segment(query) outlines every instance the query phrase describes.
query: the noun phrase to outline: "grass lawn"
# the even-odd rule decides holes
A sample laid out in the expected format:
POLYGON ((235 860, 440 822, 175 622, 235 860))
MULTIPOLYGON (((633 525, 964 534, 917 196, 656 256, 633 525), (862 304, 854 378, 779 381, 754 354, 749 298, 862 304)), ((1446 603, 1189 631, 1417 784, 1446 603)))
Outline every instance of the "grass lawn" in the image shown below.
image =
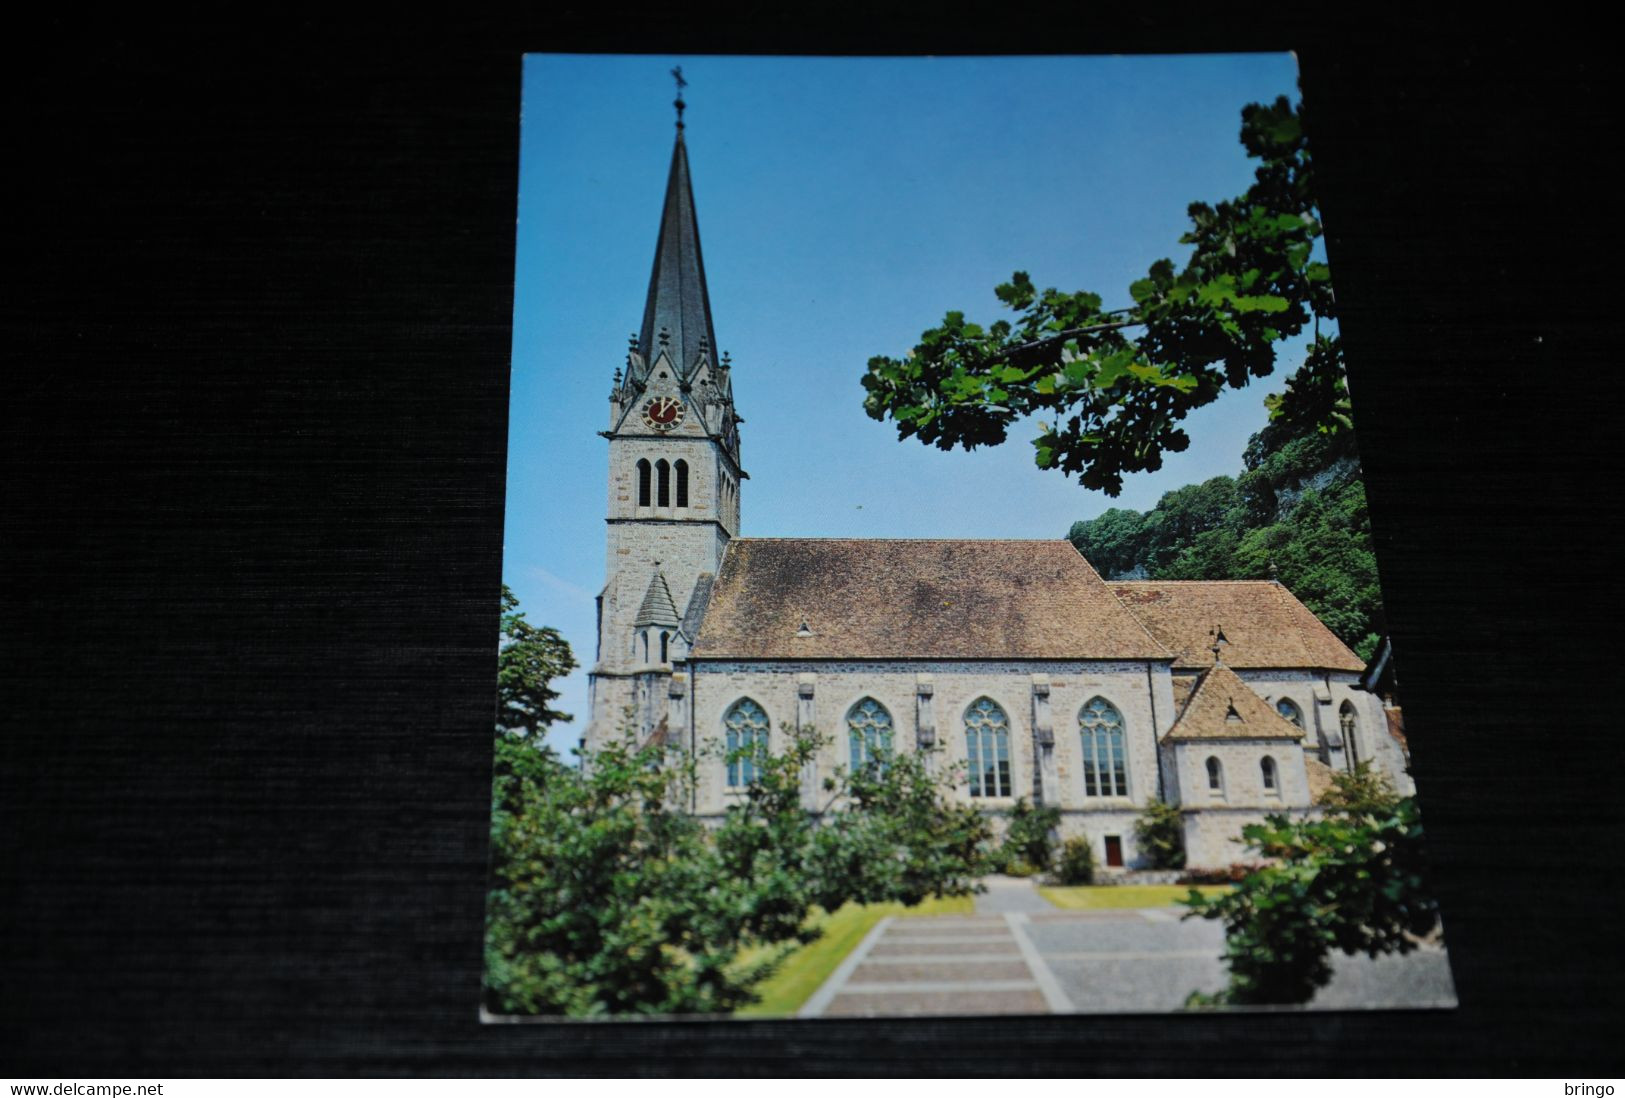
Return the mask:
MULTIPOLYGON (((1187 896, 1192 886, 1168 885, 1118 885, 1104 886, 1039 887, 1039 892, 1046 899, 1059 908, 1093 910, 1131 908, 1152 908, 1172 906, 1187 896)), ((1206 896, 1222 895, 1230 890, 1231 885, 1198 886, 1196 890, 1206 896)))
POLYGON ((735 1013, 742 1017, 782 1017, 794 1014, 828 978, 834 970, 881 919, 887 916, 970 914, 974 911, 973 898, 967 897, 932 898, 913 908, 896 903, 868 905, 847 904, 832 915, 819 912, 811 921, 824 932, 821 937, 789 955, 777 971, 757 988, 760 1001, 735 1013))

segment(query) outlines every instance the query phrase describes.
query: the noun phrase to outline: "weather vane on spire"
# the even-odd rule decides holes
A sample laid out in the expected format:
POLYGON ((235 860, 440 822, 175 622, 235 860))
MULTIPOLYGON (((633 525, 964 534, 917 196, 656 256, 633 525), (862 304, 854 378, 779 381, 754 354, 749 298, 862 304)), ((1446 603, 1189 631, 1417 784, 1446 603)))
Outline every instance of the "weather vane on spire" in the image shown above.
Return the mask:
POLYGON ((683 76, 680 64, 670 71, 677 85, 677 97, 674 102, 677 113, 676 127, 680 132, 684 127, 682 116, 686 105, 683 98, 683 89, 688 85, 683 76))

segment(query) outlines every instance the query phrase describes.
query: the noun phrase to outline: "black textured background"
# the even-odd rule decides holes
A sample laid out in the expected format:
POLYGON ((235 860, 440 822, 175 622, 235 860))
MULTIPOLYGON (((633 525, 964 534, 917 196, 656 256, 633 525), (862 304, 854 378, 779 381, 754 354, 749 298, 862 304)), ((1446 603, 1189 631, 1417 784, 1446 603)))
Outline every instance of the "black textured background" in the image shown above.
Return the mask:
POLYGON ((258 25, 57 23, 12 38, 6 70, 4 487, 0 920, 0 1073, 24 1076, 415 1073, 1534 1074, 1582 1078, 1620 1071, 1618 603, 1615 200, 1602 164, 1618 143, 1606 55, 1583 36, 1346 18, 1330 26, 1252 8, 1176 24, 1142 15, 956 29, 915 17, 824 26, 806 12, 728 25, 683 11, 652 22, 562 8, 531 27, 280 18, 258 25), (701 51, 1109 52, 1298 48, 1407 713, 1462 1008, 1451 1013, 1049 1018, 985 1021, 480 1027, 476 1020, 503 488, 521 51, 551 49, 653 51, 652 65, 701 51))

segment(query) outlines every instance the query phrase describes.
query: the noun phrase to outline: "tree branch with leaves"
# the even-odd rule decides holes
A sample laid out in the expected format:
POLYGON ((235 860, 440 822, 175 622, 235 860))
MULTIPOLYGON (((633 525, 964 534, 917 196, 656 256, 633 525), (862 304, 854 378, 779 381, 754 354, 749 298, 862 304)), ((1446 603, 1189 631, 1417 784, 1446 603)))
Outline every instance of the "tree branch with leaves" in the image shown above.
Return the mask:
POLYGON ((556 722, 570 722, 574 717, 552 707, 561 694, 551 685, 578 667, 568 642, 553 627, 537 627, 526 621, 516 595, 504 584, 502 588, 502 610, 498 657, 498 708, 496 724, 498 733, 523 737, 534 736, 556 722))
POLYGON ((1323 230, 1313 191, 1313 169, 1299 111, 1284 96, 1271 105, 1251 104, 1242 111, 1241 140, 1250 157, 1260 160, 1253 185, 1240 197, 1212 205, 1199 201, 1187 208, 1192 227, 1179 239, 1194 248, 1184 267, 1162 258, 1127 289, 1133 305, 1108 311, 1098 293, 1037 288, 1027 273, 1018 271, 994 293, 1017 317, 982 326, 953 310, 905 358, 872 357, 864 378, 866 412, 877 420, 893 419, 900 435, 947 450, 1001 444, 1017 419, 1044 416, 1034 446, 1037 465, 1076 475, 1084 487, 1119 495, 1125 474, 1160 469, 1164 453, 1185 451, 1191 440, 1180 424, 1190 412, 1275 370, 1278 342, 1313 331, 1308 360, 1281 396, 1269 399, 1272 418, 1309 419, 1331 432, 1347 427, 1347 396, 1338 339, 1318 332, 1318 320, 1336 318, 1329 269, 1312 255, 1323 230))

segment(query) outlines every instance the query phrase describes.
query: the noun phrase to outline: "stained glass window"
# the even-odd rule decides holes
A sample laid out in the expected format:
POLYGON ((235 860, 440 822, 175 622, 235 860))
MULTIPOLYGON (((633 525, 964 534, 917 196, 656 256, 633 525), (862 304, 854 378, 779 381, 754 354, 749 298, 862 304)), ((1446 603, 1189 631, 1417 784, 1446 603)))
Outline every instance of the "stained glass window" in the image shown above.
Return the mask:
POLYGON ((1128 796, 1124 728, 1121 713, 1103 698, 1095 697, 1084 706, 1079 715, 1082 744, 1085 796, 1128 796))
POLYGON ((1304 729, 1304 721, 1302 713, 1298 706, 1289 698, 1283 697, 1276 702, 1276 709, 1281 716, 1300 729, 1304 729))
POLYGON ((756 779, 756 762, 753 753, 766 747, 769 727, 769 721, 763 709, 751 699, 745 698, 735 703, 727 712, 724 718, 726 733, 727 767, 727 783, 730 788, 747 785, 756 779))
POLYGON ((1009 721, 1004 711, 992 700, 984 697, 975 702, 965 713, 969 789, 971 797, 1010 797, 1013 789, 1009 744, 1009 721))
POLYGON ((888 711, 872 698, 865 698, 852 707, 846 718, 849 732, 851 767, 856 770, 872 761, 883 760, 891 754, 893 743, 893 723, 888 711))

